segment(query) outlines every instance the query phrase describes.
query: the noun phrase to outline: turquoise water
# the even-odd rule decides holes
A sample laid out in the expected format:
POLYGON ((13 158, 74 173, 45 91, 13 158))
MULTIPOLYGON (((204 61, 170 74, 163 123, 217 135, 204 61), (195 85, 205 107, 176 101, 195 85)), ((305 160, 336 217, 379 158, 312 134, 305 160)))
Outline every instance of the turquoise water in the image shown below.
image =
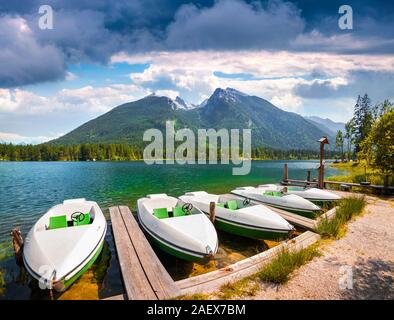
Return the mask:
MULTIPOLYGON (((0 162, 0 298, 31 298, 31 291, 27 284, 19 281, 20 274, 12 256, 10 230, 15 227, 21 228, 23 234, 27 233, 36 220, 55 204, 61 203, 64 199, 77 198, 84 198, 98 202, 107 216, 110 205, 127 205, 135 209, 137 199, 147 194, 154 193, 165 193, 177 196, 189 191, 204 190, 213 193, 221 193, 228 192, 238 186, 255 185, 265 183, 277 183, 283 178, 283 163, 289 163, 289 177, 296 179, 305 179, 307 170, 312 170, 315 177, 318 161, 253 161, 251 173, 246 176, 232 176, 232 166, 224 165, 159 165, 149 166, 142 162, 0 162), (6 284, 2 291, 2 279, 6 284)), ((119 291, 121 287, 120 280, 115 278, 116 270, 116 259, 112 258, 107 277, 103 281, 110 281, 103 286, 107 294, 119 291)), ((109 233, 107 240, 111 252, 114 257, 112 237, 109 233)), ((326 176, 335 175, 338 171, 333 168, 326 168, 326 176)))

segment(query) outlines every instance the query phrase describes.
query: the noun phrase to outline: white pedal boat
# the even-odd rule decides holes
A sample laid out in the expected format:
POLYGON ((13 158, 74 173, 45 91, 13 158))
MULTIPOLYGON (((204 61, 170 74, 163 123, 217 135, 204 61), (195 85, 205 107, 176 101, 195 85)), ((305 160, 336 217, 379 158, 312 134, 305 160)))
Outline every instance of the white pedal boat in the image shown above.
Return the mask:
POLYGON ((218 237, 215 229, 208 217, 195 207, 176 198, 168 196, 165 194, 154 194, 138 200, 137 203, 138 217, 141 225, 144 230, 158 247, 170 254, 184 260, 200 262, 204 263, 213 258, 217 251, 218 247, 218 237))
POLYGON ((322 209, 315 204, 297 195, 291 194, 285 194, 280 191, 273 191, 269 188, 263 187, 241 187, 231 191, 231 193, 237 195, 269 205, 277 208, 295 213, 304 216, 311 218, 315 218, 317 213, 322 209))
POLYGON ((179 198, 185 202, 190 203, 204 212, 208 215, 211 201, 215 203, 215 225, 220 229, 226 232, 250 238, 257 239, 275 240, 279 241, 288 238, 290 233, 294 230, 293 226, 280 216, 267 207, 263 205, 252 204, 249 200, 241 199, 238 197, 221 196, 201 191, 187 193, 179 198))
POLYGON ((92 265, 99 255, 103 247, 107 226, 106 220, 100 208, 96 202, 90 201, 83 199, 74 199, 72 200, 66 200, 61 204, 54 206, 44 215, 38 220, 29 232, 25 241, 23 253, 23 259, 25 267, 31 276, 39 281, 40 288, 54 289, 60 292, 65 290, 87 270, 92 265))
POLYGON ((322 190, 317 188, 308 188, 293 186, 280 186, 273 184, 266 184, 258 186, 261 188, 266 188, 271 191, 281 191, 287 194, 294 194, 313 202, 320 203, 338 201, 342 199, 340 196, 326 190, 322 190))

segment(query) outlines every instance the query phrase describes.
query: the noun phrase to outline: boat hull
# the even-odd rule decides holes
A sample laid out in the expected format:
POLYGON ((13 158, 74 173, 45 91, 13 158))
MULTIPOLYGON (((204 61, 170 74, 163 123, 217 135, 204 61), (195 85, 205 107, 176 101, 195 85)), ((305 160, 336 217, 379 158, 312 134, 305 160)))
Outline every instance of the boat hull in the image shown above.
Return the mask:
POLYGON ((259 228, 251 226, 248 226, 219 218, 216 218, 214 223, 217 228, 222 231, 240 236, 249 238, 253 239, 264 240, 281 241, 289 238, 291 231, 283 230, 284 231, 276 230, 271 230, 259 228))
POLYGON ((318 211, 314 211, 302 209, 293 208, 291 207, 287 207, 275 205, 271 203, 264 203, 267 205, 272 207, 290 212, 296 214, 303 216, 307 218, 314 219, 317 217, 320 210, 318 211))
MULTIPOLYGON (((148 238, 155 246, 168 254, 173 256, 179 259, 188 261, 193 262, 202 263, 204 264, 209 262, 213 257, 213 256, 201 253, 193 252, 185 248, 181 248, 178 246, 170 243, 154 234, 149 230, 147 228, 142 222, 141 224, 143 229, 148 238)), ((218 251, 216 247, 214 252, 218 251)))
MULTIPOLYGON (((88 261, 83 264, 79 269, 76 274, 69 279, 64 278, 53 282, 52 287, 56 292, 62 292, 66 290, 77 280, 90 268, 100 255, 102 251, 104 244, 104 238, 103 238, 97 248, 94 252, 92 257, 85 259, 88 261)), ((41 277, 34 271, 30 268, 26 261, 24 261, 24 265, 31 276, 38 281, 41 281, 41 277)), ((105 236, 105 231, 104 234, 105 236)))
POLYGON ((102 251, 104 245, 104 241, 102 241, 102 242, 92 258, 82 267, 80 271, 78 271, 76 275, 75 275, 71 278, 67 280, 64 279, 53 284, 53 288, 58 292, 62 292, 66 290, 76 281, 91 267, 100 255, 102 251))

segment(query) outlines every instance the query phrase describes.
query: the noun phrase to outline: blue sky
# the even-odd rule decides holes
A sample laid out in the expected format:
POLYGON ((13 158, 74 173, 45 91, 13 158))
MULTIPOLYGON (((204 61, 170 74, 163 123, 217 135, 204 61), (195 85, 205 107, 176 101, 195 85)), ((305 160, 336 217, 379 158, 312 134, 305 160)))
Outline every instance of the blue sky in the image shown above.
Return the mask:
POLYGON ((41 142, 59 136, 122 103, 138 99, 153 92, 174 98, 179 95, 190 103, 198 104, 208 97, 217 87, 231 87, 266 99, 283 109, 305 115, 316 115, 343 122, 350 118, 357 95, 367 92, 375 103, 387 99, 394 99, 394 2, 376 0, 346 1, 353 9, 353 30, 341 30, 338 26, 338 9, 345 2, 336 0, 324 1, 302 0, 294 1, 272 0, 265 1, 223 0, 210 1, 152 0, 81 0, 13 1, 0 0, 0 132, 0 140, 16 142, 41 142), (53 30, 40 30, 38 8, 43 4, 49 4, 54 9, 53 30))

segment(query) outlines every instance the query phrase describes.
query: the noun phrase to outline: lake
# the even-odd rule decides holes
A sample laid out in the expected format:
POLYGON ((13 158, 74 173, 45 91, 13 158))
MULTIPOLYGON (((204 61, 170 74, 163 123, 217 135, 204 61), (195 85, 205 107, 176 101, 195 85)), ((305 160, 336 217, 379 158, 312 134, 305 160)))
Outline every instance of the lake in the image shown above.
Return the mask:
MULTIPOLYGON (((251 173, 245 176, 233 176, 231 165, 157 165, 149 166, 142 162, 0 162, 0 299, 15 299, 44 298, 43 293, 36 290, 25 273, 16 266, 11 245, 10 230, 15 227, 20 228, 24 236, 39 217, 51 207, 66 199, 77 198, 84 198, 98 202, 108 218, 108 207, 115 205, 127 205, 134 211, 136 207, 136 200, 148 194, 157 193, 165 193, 175 196, 180 196, 186 192, 202 190, 213 193, 226 193, 239 186, 256 185, 264 183, 278 183, 283 177, 283 163, 289 163, 289 177, 296 179, 305 179, 308 170, 312 170, 312 176, 317 177, 318 161, 253 161, 251 173)), ((94 286, 93 290, 100 298, 120 293, 122 288, 111 232, 108 232, 105 250, 93 269, 85 277, 92 277, 92 281, 81 282, 73 285, 75 293, 86 291, 86 287, 94 286)), ((326 176, 338 174, 338 169, 326 167, 326 176)), ((226 244, 225 235, 220 236, 226 244)), ((177 275, 185 271, 177 271, 177 275)))

